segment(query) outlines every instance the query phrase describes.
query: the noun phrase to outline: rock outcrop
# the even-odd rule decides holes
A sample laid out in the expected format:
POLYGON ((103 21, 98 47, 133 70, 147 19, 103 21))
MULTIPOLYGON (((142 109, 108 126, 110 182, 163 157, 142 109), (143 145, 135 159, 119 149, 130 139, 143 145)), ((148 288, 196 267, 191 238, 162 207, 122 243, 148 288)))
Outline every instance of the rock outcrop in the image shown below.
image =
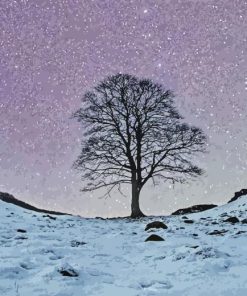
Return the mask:
POLYGON ((247 189, 241 189, 240 191, 236 192, 235 193, 234 197, 228 201, 228 203, 232 202, 236 200, 245 195, 247 195, 247 189))
POLYGON ((172 215, 180 215, 193 213, 205 211, 213 208, 217 207, 217 205, 211 204, 199 204, 201 205, 196 205, 186 208, 180 209, 172 213, 172 215))

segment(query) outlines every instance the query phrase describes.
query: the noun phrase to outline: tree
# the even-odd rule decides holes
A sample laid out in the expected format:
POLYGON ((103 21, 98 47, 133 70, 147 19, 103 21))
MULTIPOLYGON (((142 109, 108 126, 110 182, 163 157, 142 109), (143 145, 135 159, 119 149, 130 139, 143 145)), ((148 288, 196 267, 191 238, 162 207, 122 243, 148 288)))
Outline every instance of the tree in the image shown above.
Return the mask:
POLYGON ((148 79, 140 79, 127 74, 118 74, 106 78, 90 91, 85 93, 82 100, 82 107, 74 113, 74 117, 83 125, 83 136, 81 153, 73 166, 81 171, 83 180, 87 182, 82 191, 91 191, 105 187, 107 187, 107 195, 117 186, 121 192, 121 184, 132 184, 131 217, 135 218, 144 216, 139 205, 140 191, 151 178, 155 185, 157 180, 161 179, 173 182, 184 182, 188 179, 201 175, 204 171, 192 163, 192 156, 196 153, 205 151, 206 137, 200 129, 181 122, 182 118, 174 106, 173 93, 148 79))

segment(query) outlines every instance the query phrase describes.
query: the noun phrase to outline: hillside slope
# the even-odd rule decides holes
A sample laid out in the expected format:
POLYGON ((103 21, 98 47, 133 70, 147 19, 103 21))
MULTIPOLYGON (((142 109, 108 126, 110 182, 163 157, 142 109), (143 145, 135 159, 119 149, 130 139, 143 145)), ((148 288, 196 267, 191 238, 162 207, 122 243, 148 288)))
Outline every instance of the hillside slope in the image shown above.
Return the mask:
POLYGON ((14 196, 8 193, 2 192, 0 192, 0 200, 4 202, 12 204, 25 209, 32 210, 32 211, 44 213, 48 214, 59 215, 65 215, 65 213, 63 213, 55 211, 51 211, 43 209, 38 208, 20 200, 15 198, 14 196))
POLYGON ((26 210, 0 201, 0 295, 11 296, 109 296, 113 295, 144 296, 156 296, 173 295, 194 296, 231 295, 246 296, 247 292, 247 280, 246 276, 247 264, 247 224, 240 222, 247 218, 247 195, 236 201, 204 212, 182 216, 157 217, 147 218, 137 221, 126 219, 103 220, 99 219, 87 219, 70 216, 51 216, 26 210), (167 225, 168 229, 144 231, 146 224, 155 220, 163 221, 167 225), (164 238, 163 242, 144 242, 153 231, 164 238), (236 217, 241 221, 234 224, 224 221, 230 216, 236 217))

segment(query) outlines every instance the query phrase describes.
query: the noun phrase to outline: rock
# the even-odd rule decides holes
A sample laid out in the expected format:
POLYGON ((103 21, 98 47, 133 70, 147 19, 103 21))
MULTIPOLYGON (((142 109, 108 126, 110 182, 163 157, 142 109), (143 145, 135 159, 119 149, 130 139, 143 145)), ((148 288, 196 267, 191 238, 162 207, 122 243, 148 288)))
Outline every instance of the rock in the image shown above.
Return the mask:
POLYGON ((200 212, 205 211, 211 209, 215 207, 217 207, 217 205, 211 204, 202 204, 200 205, 196 205, 186 208, 180 209, 172 213, 172 215, 178 215, 192 213, 200 212))
POLYGON ((22 233, 26 233, 27 231, 23 229, 17 229, 17 232, 22 233))
POLYGON ((149 236, 145 241, 145 242, 150 241, 163 241, 165 240, 161 237, 155 234, 153 234, 149 236))
POLYGON ((71 241, 71 247, 78 247, 82 245, 85 245, 86 243, 81 241, 77 241, 73 240, 75 241, 71 241))
POLYGON ((188 217, 186 216, 182 216, 182 219, 188 219, 188 217))
POLYGON ((228 201, 228 203, 232 202, 238 199, 242 196, 247 195, 247 189, 241 189, 240 191, 236 192, 235 193, 234 197, 228 201))
POLYGON ((78 275, 78 271, 77 273, 70 265, 66 264, 66 265, 62 267, 57 271, 62 275, 68 277, 78 277, 79 273, 78 275))
POLYGON ((49 215, 43 215, 43 217, 46 217, 53 220, 57 220, 55 219, 57 218, 49 215))
POLYGON ((239 219, 236 217, 230 217, 225 220, 224 221, 224 222, 228 222, 234 224, 239 222, 239 219))
POLYGON ((76 277, 79 275, 73 271, 68 270, 70 271, 66 270, 60 270, 62 271, 58 271, 64 276, 72 277, 76 277))
POLYGON ((246 233, 246 231, 239 231, 235 234, 238 235, 244 233, 246 233))
POLYGON ((191 220, 187 219, 189 220, 183 220, 183 222, 189 224, 193 224, 194 222, 195 221, 191 220))
POLYGON ((223 234, 227 232, 227 230, 215 230, 207 234, 210 235, 225 235, 223 234))
POLYGON ((210 224, 215 225, 219 224, 217 223, 219 222, 214 221, 210 224))
POLYGON ((162 222, 160 221, 153 221, 155 222, 148 223, 145 229, 145 231, 146 231, 152 228, 158 228, 156 229, 160 228, 165 229, 169 228, 162 222))
POLYGON ((14 239, 19 240, 24 240, 29 239, 27 237, 23 236, 19 236, 14 239))
POLYGON ((194 234, 193 232, 193 236, 196 237, 199 235, 195 233, 194 234))
POLYGON ((243 219, 241 222, 241 223, 246 224, 247 224, 247 219, 243 219))

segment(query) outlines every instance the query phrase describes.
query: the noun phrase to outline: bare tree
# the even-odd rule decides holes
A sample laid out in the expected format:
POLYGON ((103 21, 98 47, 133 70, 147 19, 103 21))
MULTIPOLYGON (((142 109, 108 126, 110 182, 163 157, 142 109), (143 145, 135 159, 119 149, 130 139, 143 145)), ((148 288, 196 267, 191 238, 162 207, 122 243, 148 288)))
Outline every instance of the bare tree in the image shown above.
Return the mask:
POLYGON ((181 122, 181 117, 174 106, 173 100, 174 96, 171 91, 165 89, 160 85, 146 79, 139 79, 133 76, 125 74, 118 74, 106 78, 89 92, 85 93, 82 102, 82 107, 73 115, 83 126, 82 151, 73 166, 81 171, 83 180, 88 182, 81 191, 92 191, 106 186, 108 195, 116 186, 121 190, 121 184, 131 184, 132 188, 131 217, 140 217, 144 216, 139 206, 140 193, 144 185, 151 179, 155 182, 159 179, 174 182, 185 182, 188 178, 195 177, 204 173, 200 168, 192 163, 192 157, 196 152, 205 152, 206 137, 200 129, 181 122))

